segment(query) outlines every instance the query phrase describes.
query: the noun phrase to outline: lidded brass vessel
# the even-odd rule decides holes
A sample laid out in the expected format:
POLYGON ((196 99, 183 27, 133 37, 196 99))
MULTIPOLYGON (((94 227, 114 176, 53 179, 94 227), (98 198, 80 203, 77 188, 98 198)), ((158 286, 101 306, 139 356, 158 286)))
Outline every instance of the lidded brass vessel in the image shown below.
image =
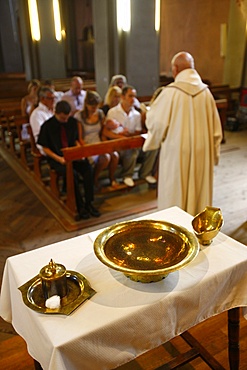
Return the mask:
POLYGON ((51 259, 48 265, 45 266, 40 270, 39 275, 41 279, 42 283, 42 288, 45 299, 47 299, 55 295, 59 295, 61 299, 67 295, 67 287, 66 270, 65 266, 61 264, 57 264, 51 259))

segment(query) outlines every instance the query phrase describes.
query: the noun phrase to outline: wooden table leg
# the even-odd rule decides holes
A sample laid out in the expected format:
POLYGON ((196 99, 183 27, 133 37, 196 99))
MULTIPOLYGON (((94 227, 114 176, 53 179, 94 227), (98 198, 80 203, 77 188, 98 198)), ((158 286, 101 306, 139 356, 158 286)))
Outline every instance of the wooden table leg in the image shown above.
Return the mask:
POLYGON ((233 370, 238 370, 239 368, 239 327, 240 309, 238 308, 233 308, 228 311, 228 349, 229 361, 230 369, 233 370))

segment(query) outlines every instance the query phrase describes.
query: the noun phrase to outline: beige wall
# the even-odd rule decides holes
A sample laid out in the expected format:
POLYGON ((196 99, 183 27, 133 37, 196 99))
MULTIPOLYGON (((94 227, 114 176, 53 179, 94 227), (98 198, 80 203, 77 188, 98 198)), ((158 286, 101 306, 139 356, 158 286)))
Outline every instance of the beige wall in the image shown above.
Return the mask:
POLYGON ((170 61, 173 55, 182 50, 190 52, 194 56, 196 68, 203 79, 207 79, 214 84, 221 84, 223 81, 224 64, 225 58, 220 56, 220 34, 221 24, 227 24, 229 15, 230 0, 161 0, 161 16, 160 53, 160 72, 167 75, 170 73, 170 61))

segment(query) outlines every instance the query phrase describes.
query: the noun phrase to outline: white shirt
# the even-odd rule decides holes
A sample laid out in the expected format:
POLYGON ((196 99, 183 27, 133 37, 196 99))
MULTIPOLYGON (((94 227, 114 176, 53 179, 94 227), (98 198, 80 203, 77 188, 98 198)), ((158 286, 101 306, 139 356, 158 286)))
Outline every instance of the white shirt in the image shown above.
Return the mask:
POLYGON ((128 115, 123 109, 121 103, 118 104, 118 105, 112 108, 108 111, 106 119, 114 120, 112 119, 114 119, 118 121, 123 127, 128 129, 128 132, 132 134, 136 132, 137 131, 142 131, 141 118, 141 116, 139 112, 133 107, 131 109, 128 115))
POLYGON ((30 123, 35 141, 36 143, 37 141, 40 130, 41 127, 44 122, 53 116, 53 111, 49 110, 47 106, 40 102, 37 108, 35 108, 31 114, 30 119, 30 123))
POLYGON ((73 95, 72 91, 70 90, 65 92, 61 99, 66 101, 70 104, 72 113, 73 114, 77 111, 82 110, 84 107, 84 102, 86 94, 86 91, 82 89, 79 95, 73 95))
POLYGON ((61 101, 64 94, 64 92, 60 91, 55 91, 54 89, 53 93, 55 97, 55 106, 56 104, 56 103, 60 101, 60 99, 61 101))
MULTIPOLYGON (((38 137, 40 130, 41 127, 44 122, 53 116, 53 111, 49 110, 47 106, 40 102, 37 108, 35 108, 31 114, 30 119, 30 125, 32 129, 33 135, 36 143, 37 143, 38 137)), ((41 146, 39 145, 37 145, 38 148, 43 155, 44 155, 44 153, 41 146)))

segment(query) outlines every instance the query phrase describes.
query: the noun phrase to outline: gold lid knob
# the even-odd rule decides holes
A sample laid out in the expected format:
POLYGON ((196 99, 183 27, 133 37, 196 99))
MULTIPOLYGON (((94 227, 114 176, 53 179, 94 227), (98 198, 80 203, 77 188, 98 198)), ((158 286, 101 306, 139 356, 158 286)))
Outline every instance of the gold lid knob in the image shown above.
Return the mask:
POLYGON ((51 280, 56 279, 63 276, 66 272, 66 267, 60 264, 57 264, 51 259, 48 265, 45 266, 41 269, 39 275, 40 273, 41 278, 47 280, 51 280))

